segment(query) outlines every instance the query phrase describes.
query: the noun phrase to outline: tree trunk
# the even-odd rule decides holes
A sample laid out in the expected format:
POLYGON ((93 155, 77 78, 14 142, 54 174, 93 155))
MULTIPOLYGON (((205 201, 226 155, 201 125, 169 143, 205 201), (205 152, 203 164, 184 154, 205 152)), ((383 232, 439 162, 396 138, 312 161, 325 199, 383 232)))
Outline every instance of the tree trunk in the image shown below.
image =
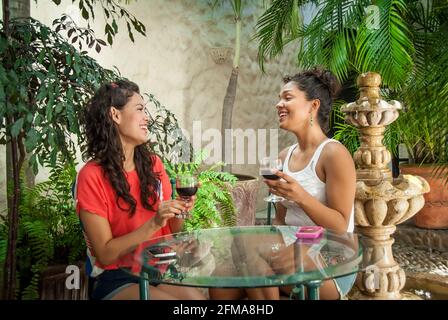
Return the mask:
POLYGON ((235 42, 235 49, 233 61, 233 66, 226 92, 223 104, 222 117, 222 156, 224 160, 228 164, 223 167, 223 171, 228 172, 232 172, 233 152, 232 134, 226 135, 226 130, 232 128, 232 117, 236 95, 239 70, 240 49, 241 29, 241 25, 240 12, 237 12, 235 18, 236 22, 235 35, 236 33, 235 42))
POLYGON ((231 129, 232 125, 232 118, 234 103, 236 96, 237 83, 238 79, 238 67, 232 69, 231 74, 224 99, 222 117, 222 155, 224 162, 229 163, 224 166, 223 171, 228 172, 232 171, 233 152, 233 148, 232 137, 230 133, 226 136, 226 130, 231 129))
POLYGON ((16 256, 18 225, 18 210, 20 194, 19 176, 18 157, 17 139, 12 137, 10 146, 12 162, 13 180, 13 192, 12 197, 8 196, 8 221, 8 241, 7 252, 4 271, 4 299, 11 300, 15 298, 16 278, 17 261, 16 256))
MULTIPOLYGON (((13 185, 11 195, 11 188, 7 188, 8 208, 8 241, 7 252, 4 269, 3 290, 3 298, 10 300, 15 299, 17 262, 16 255, 18 224, 19 215, 18 210, 20 195, 19 175, 20 171, 19 161, 18 150, 19 144, 17 138, 11 138, 11 142, 7 144, 6 153, 7 186, 13 185)), ((13 0, 10 4, 10 0, 3 0, 3 24, 5 36, 9 38, 9 24, 10 18, 26 17, 30 16, 30 0, 13 0)), ((8 124, 14 123, 14 117, 7 117, 8 124)), ((6 107, 8 107, 8 97, 6 97, 6 107)))

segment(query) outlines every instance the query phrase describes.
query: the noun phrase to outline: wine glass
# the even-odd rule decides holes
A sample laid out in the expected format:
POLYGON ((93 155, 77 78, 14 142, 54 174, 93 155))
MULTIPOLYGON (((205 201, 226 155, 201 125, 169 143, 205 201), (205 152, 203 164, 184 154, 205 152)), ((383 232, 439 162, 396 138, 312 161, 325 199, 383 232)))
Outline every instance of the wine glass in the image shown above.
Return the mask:
MULTIPOLYGON (((176 178, 176 189, 177 193, 186 203, 190 201, 191 197, 195 195, 198 189, 198 182, 197 178, 193 175, 185 173, 183 174, 178 174, 176 178)), ((188 216, 188 212, 186 211, 178 215, 175 216, 178 218, 185 218, 188 216)))
MULTIPOLYGON (((265 179, 274 180, 280 179, 280 177, 274 174, 273 171, 275 170, 282 171, 283 169, 283 165, 281 159, 267 157, 260 160, 260 175, 262 175, 265 179)), ((265 198, 264 197, 264 201, 271 202, 276 203, 274 202, 279 202, 285 200, 283 197, 280 197, 273 194, 272 194, 265 198)))

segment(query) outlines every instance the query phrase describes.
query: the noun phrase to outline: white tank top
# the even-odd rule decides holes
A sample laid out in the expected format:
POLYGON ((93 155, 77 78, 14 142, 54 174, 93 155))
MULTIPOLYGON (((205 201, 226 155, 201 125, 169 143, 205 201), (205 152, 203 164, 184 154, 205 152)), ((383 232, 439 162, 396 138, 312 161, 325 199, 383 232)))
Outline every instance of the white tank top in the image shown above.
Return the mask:
MULTIPOLYGON (((299 171, 293 172, 289 170, 289 160, 293 151, 297 146, 297 144, 292 145, 289 149, 283 165, 283 172, 295 179, 306 191, 319 201, 325 205, 327 205, 326 192, 326 184, 322 182, 316 173, 316 165, 323 149, 326 144, 330 142, 335 142, 339 143, 337 140, 327 139, 320 144, 316 149, 311 159, 305 168, 299 171)), ((287 225, 302 226, 316 225, 309 217, 303 209, 294 202, 286 200, 280 203, 287 209, 286 213, 285 222, 287 225)), ((347 232, 353 232, 354 228, 354 207, 352 207, 349 224, 348 227, 347 232)))

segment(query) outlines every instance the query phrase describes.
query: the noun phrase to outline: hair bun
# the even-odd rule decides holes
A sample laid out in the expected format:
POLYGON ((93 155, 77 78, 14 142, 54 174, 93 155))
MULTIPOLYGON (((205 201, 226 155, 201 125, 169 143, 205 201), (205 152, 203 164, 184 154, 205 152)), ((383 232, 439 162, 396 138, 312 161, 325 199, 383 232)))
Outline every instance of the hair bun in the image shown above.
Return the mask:
POLYGON ((312 69, 311 71, 315 77, 319 79, 328 89, 333 99, 337 97, 341 89, 341 86, 339 82, 332 72, 328 70, 321 68, 315 67, 317 68, 312 69))

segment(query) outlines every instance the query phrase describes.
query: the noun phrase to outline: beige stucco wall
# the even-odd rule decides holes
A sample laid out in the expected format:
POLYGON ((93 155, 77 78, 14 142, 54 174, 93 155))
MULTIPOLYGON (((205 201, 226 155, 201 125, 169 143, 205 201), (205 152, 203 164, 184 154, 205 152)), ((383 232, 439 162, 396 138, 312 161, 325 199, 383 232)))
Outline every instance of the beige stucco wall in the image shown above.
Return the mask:
MULTIPOLYGON (((124 76, 136 82, 144 92, 151 92, 177 116, 182 127, 191 131, 193 121, 201 121, 202 130, 221 127, 221 115, 223 100, 232 66, 231 59, 220 65, 215 63, 209 53, 210 46, 233 46, 234 36, 234 28, 232 10, 229 5, 213 10, 206 0, 177 0, 173 1, 155 0, 139 0, 128 5, 128 10, 147 26, 147 38, 135 33, 135 43, 131 42, 127 35, 126 26, 121 23, 119 32, 112 47, 103 48, 99 55, 93 50, 88 53, 106 68, 116 66, 124 76)), ((275 105, 281 85, 281 75, 294 72, 295 51, 290 47, 281 58, 274 62, 267 64, 267 73, 263 76, 257 64, 257 41, 249 41, 254 33, 256 20, 263 11, 263 1, 247 1, 243 17, 243 26, 241 46, 240 74, 233 118, 233 127, 243 129, 278 128, 275 105)), ((77 12, 69 0, 64 0, 59 7, 47 1, 31 2, 31 16, 50 26, 52 20, 64 12, 77 12)), ((258 165, 234 165, 235 172, 258 176, 258 165)), ((280 149, 293 142, 292 136, 280 131, 278 144, 280 149)), ((99 37, 104 39, 104 24, 99 11, 94 26, 99 37)), ((38 181, 45 180, 47 172, 42 169, 37 178, 38 181)), ((259 195, 258 210, 266 206, 259 195)), ((4 160, 0 159, 0 169, 4 169, 4 160)), ((260 194, 267 192, 263 185, 260 194)))

